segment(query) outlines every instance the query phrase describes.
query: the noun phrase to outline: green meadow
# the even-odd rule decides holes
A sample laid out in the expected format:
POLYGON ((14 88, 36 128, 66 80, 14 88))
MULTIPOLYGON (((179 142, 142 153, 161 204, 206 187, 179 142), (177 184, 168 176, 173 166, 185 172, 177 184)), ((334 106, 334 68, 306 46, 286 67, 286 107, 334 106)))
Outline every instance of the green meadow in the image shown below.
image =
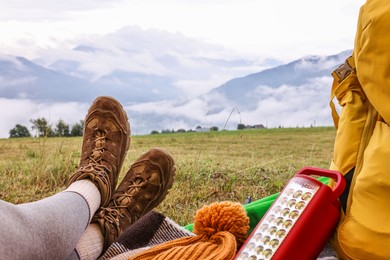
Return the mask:
MULTIPOLYGON (((119 182, 132 163, 144 152, 154 147, 164 148, 174 157, 177 169, 174 184, 166 198, 156 209, 181 225, 191 224, 196 211, 204 205, 226 200, 244 203, 248 195, 257 200, 280 191, 291 177, 304 166, 311 166, 328 169, 332 157, 335 132, 334 127, 313 127, 311 128, 287 128, 225 131, 174 133, 137 136, 132 136, 130 147, 119 178, 119 182)), ((0 139, 0 198, 13 203, 22 203, 34 201, 51 195, 65 189, 67 180, 78 166, 82 141, 82 137, 64 138, 53 138, 30 138, 0 139)))

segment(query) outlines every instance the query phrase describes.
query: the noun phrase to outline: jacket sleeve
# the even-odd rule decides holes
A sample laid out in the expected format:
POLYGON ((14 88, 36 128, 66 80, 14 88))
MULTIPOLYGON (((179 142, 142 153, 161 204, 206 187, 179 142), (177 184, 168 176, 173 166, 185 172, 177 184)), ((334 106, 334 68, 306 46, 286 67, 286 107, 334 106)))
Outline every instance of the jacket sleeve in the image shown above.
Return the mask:
POLYGON ((367 97, 379 114, 388 125, 390 125, 390 32, 390 1, 386 0, 368 0, 361 9, 358 21, 358 26, 355 41, 354 51, 357 73, 358 78, 367 97))

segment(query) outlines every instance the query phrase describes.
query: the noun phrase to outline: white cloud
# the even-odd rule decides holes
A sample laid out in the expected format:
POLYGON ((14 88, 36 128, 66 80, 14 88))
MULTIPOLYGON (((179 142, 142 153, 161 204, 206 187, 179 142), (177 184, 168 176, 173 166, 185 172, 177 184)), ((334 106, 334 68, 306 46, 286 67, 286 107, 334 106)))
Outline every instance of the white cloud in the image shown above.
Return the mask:
MULTIPOLYGON (((3 45, 10 47, 20 39, 28 39, 37 45, 34 47, 55 46, 65 39, 71 39, 78 35, 93 34, 106 34, 128 25, 137 25, 144 29, 156 28, 160 30, 175 33, 179 32, 193 38, 239 51, 247 57, 275 57, 288 61, 310 54, 321 55, 338 52, 352 47, 357 22, 358 10, 365 0, 346 0, 341 2, 337 0, 322 1, 302 0, 295 1, 281 0, 273 0, 259 1, 253 0, 233 1, 229 0, 213 1, 144 0, 128 1, 104 1, 90 0, 81 2, 76 0, 68 1, 38 0, 9 1, 1 0, 0 5, 3 11, 0 15, 0 31, 3 45)), ((192 43, 188 42, 178 47, 184 48, 192 43)), ((153 44, 155 48, 159 49, 159 44, 153 44)))
MULTIPOLYGON (((333 125, 330 114, 329 101, 325 98, 329 96, 329 90, 326 86, 330 86, 332 81, 330 77, 316 78, 309 84, 298 86, 291 86, 285 85, 275 88, 265 86, 259 87, 257 94, 253 93, 260 98, 256 109, 237 108, 222 98, 217 96, 212 97, 208 96, 192 99, 185 103, 174 102, 172 101, 132 105, 126 107, 130 114, 135 113, 145 116, 149 114, 156 114, 166 118, 159 123, 160 129, 155 130, 184 128, 185 129, 194 129, 193 122, 197 122, 205 127, 217 126, 222 130, 224 126, 228 130, 233 130, 237 128, 237 124, 241 123, 250 125, 261 124, 267 127, 293 127, 326 126, 333 125), (213 111, 213 104, 216 103, 224 108, 217 112, 213 111)), ((138 133, 147 133, 153 130, 147 128, 149 124, 145 124, 141 128, 133 124, 138 133)), ((138 117, 135 122, 139 121, 138 117)))
POLYGON ((2 123, 0 126, 0 138, 5 138, 9 137, 9 132, 17 123, 25 126, 30 129, 31 134, 36 134, 31 131, 31 126, 30 119, 34 119, 43 117, 48 120, 49 124, 55 124, 60 118, 70 125, 84 119, 89 105, 74 102, 64 103, 40 103, 26 99, 12 99, 0 98, 0 116, 2 123))
POLYGON ((278 88, 261 87, 262 98, 259 101, 257 108, 255 110, 242 112, 247 120, 251 122, 251 124, 261 123, 270 127, 276 127, 280 126, 289 127, 301 126, 320 125, 331 125, 332 123, 330 114, 329 101, 326 97, 330 96, 329 92, 331 87, 324 87, 327 86, 331 86, 332 80, 330 77, 326 77, 317 79, 309 84, 300 86, 290 86, 284 85, 278 88))
POLYGON ((171 101, 151 102, 132 105, 126 106, 126 110, 136 112, 140 114, 154 114, 162 116, 166 115, 173 116, 182 116, 197 120, 201 120, 208 111, 208 106, 206 101, 199 98, 195 98, 181 103, 177 101, 171 101))
POLYGON ((194 96, 205 93, 211 89, 222 84, 231 79, 259 71, 267 67, 266 61, 240 59, 238 54, 221 46, 212 45, 188 38, 181 34, 171 33, 155 30, 144 30, 136 26, 129 26, 107 35, 95 35, 81 36, 69 41, 63 42, 62 47, 41 49, 36 51, 38 58, 34 61, 46 67, 53 67, 57 61, 72 61, 76 63, 66 66, 74 71, 65 71, 71 75, 82 77, 90 81, 94 81, 117 70, 171 77, 176 86, 190 96, 194 96), (75 52, 74 48, 81 46, 81 50, 75 52))

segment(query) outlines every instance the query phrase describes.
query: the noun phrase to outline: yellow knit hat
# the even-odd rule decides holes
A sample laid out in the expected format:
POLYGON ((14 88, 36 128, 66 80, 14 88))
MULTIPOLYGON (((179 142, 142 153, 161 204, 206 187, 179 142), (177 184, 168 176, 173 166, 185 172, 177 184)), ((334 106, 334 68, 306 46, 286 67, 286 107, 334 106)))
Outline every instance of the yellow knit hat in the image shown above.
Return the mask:
POLYGON ((191 260, 203 259, 216 260, 224 260, 233 259, 237 250, 245 241, 249 227, 249 219, 246 214, 245 210, 241 204, 227 201, 210 204, 198 210, 194 219, 194 232, 197 236, 185 237, 170 241, 164 243, 153 247, 129 259, 134 260, 164 259, 191 260))

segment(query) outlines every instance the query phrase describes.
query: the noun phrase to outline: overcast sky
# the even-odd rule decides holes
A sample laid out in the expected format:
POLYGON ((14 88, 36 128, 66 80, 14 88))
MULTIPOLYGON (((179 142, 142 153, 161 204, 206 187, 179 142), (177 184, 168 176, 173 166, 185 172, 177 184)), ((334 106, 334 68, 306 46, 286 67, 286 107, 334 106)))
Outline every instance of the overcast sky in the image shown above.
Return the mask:
POLYGON ((307 55, 328 55, 352 48, 359 8, 365 2, 361 0, 328 0, 324 1, 310 0, 152 0, 65 0, 0 0, 0 32, 1 36, 0 47, 3 52, 22 55, 34 59, 34 47, 56 47, 68 39, 81 35, 111 33, 126 25, 137 25, 144 29, 154 28, 170 32, 179 32, 189 37, 230 48, 248 56, 274 57, 288 61, 307 55))

